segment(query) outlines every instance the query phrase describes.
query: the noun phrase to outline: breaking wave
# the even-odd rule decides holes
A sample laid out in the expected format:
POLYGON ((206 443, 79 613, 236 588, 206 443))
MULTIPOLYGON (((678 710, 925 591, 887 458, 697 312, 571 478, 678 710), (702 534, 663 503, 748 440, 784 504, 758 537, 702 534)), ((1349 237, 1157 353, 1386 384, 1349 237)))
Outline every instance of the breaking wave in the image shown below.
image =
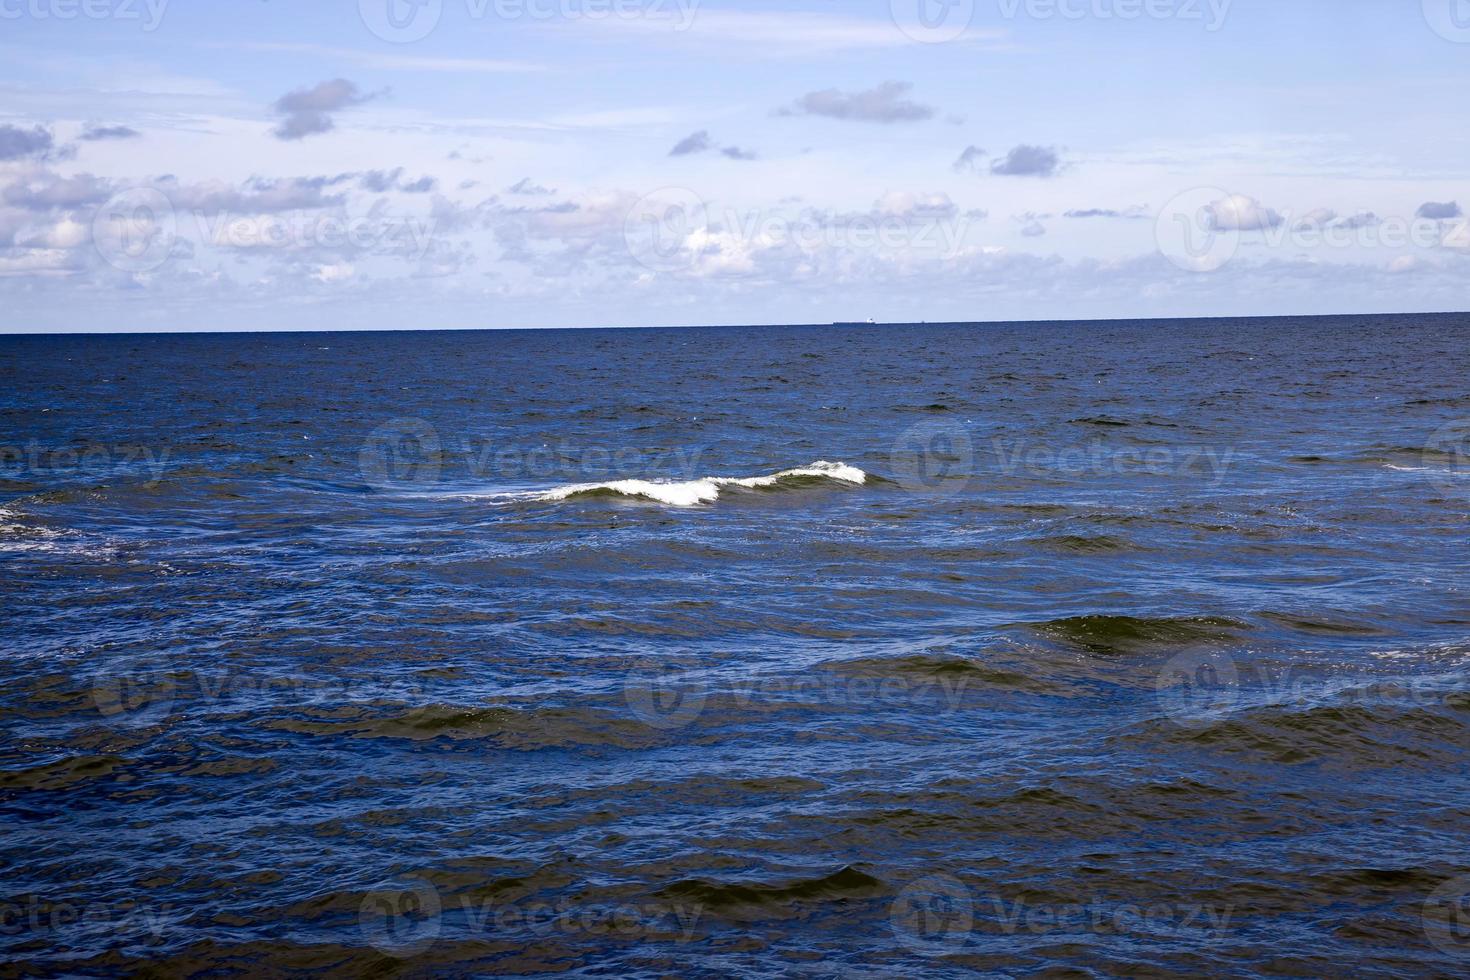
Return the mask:
POLYGON ((558 501, 581 496, 624 496, 648 499, 673 506, 685 507, 714 502, 725 488, 764 489, 798 486, 809 483, 825 481, 861 485, 867 482, 869 476, 862 470, 844 463, 819 460, 806 466, 785 470, 774 474, 750 477, 707 477, 689 481, 651 481, 635 479, 563 486, 529 495, 533 500, 558 501))
POLYGON ((109 544, 98 544, 71 530, 45 526, 10 508, 0 507, 0 554, 13 554, 26 553, 94 558, 110 556, 115 549, 109 544))

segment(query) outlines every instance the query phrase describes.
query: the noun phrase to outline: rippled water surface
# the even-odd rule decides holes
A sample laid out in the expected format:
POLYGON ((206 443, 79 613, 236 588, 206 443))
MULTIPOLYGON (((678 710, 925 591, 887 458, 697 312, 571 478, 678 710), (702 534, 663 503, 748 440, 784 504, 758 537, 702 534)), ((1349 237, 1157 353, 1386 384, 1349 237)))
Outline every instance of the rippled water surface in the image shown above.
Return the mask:
POLYGON ((1469 317, 1310 320, 616 331, 0 338, 0 706, 0 952, 10 971, 61 974, 342 971, 676 976, 1150 974, 1453 976, 1470 972, 1470 595, 1469 317))

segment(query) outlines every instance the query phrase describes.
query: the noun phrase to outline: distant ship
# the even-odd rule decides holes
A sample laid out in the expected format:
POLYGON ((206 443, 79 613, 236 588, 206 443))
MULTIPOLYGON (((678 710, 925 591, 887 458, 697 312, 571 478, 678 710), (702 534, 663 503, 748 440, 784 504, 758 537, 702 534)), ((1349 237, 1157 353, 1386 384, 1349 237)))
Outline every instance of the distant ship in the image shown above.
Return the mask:
POLYGON ((852 327, 859 326, 876 325, 876 322, 872 317, 865 321, 851 321, 847 322, 841 321, 837 321, 833 323, 833 327, 852 327))

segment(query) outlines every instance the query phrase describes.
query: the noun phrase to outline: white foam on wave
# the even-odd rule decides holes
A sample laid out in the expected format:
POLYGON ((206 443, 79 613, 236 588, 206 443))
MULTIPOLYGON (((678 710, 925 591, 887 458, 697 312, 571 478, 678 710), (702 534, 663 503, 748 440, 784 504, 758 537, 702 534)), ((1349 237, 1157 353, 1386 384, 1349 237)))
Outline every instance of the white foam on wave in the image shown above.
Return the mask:
POLYGON ((86 557, 107 557, 117 550, 110 545, 89 544, 74 531, 52 528, 37 524, 17 523, 26 515, 8 508, 0 507, 0 553, 39 553, 86 557))
POLYGON ((37 535, 43 537, 55 537, 56 533, 44 528, 34 528, 17 522, 22 515, 8 508, 0 507, 0 539, 17 538, 28 535, 37 535))
POLYGON ((636 479, 562 486, 527 495, 532 498, 547 501, 560 501, 576 495, 597 492, 609 492, 632 497, 640 497, 673 506, 686 507, 712 502, 718 498, 722 487, 739 487, 753 489, 775 485, 783 479, 809 477, 859 485, 866 483, 867 475, 863 470, 844 463, 819 460, 808 465, 761 476, 747 477, 708 477, 687 481, 652 481, 636 479))

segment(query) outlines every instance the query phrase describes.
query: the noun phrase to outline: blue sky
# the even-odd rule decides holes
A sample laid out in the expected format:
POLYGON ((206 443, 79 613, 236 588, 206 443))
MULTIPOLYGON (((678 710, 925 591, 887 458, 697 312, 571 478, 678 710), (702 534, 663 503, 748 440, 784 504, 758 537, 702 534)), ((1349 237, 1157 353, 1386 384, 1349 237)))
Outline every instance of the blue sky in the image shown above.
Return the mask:
POLYGON ((351 0, 305 4, 168 0, 0 0, 0 331, 592 326, 888 320, 1018 319, 1470 309, 1470 238, 1464 93, 1470 89, 1470 2, 1340 0, 895 0, 790 4, 697 0, 351 0))

